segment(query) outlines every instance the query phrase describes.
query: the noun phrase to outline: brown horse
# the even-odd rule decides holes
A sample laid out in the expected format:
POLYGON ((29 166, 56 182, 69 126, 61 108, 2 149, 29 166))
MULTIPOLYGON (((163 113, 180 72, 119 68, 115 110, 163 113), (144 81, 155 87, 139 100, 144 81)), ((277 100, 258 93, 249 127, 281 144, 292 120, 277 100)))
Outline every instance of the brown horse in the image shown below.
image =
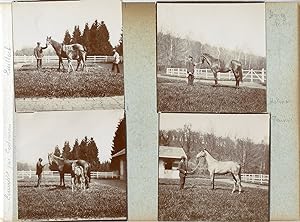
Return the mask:
POLYGON ((65 186, 64 178, 64 174, 66 173, 70 173, 72 178, 75 176, 75 175, 72 168, 72 164, 75 163, 83 168, 85 180, 85 185, 88 189, 91 178, 91 164, 84 160, 69 160, 61 158, 56 156, 52 153, 49 153, 48 156, 49 165, 52 166, 54 162, 57 165, 60 176, 60 186, 65 186))
POLYGON ((239 84, 240 80, 242 83, 243 79, 243 75, 242 66, 241 62, 240 62, 236 60, 231 60, 230 63, 226 64, 223 60, 217 59, 210 55, 206 53, 203 53, 200 58, 202 64, 206 61, 210 68, 213 73, 215 81, 215 86, 219 85, 218 84, 217 74, 218 72, 225 73, 232 71, 235 77, 236 83, 236 88, 239 88, 239 84))
POLYGON ((213 158, 211 154, 206 150, 204 149, 205 150, 199 152, 196 157, 198 160, 201 156, 205 158, 208 166, 208 170, 210 174, 211 179, 212 189, 214 189, 214 182, 215 174, 222 175, 229 173, 231 173, 232 176, 234 181, 234 186, 232 192, 233 193, 234 193, 236 189, 236 185, 238 185, 240 194, 242 192, 241 179, 241 166, 237 162, 231 161, 219 161, 213 158))
POLYGON ((77 60, 78 64, 77 65, 76 72, 78 69, 82 61, 82 71, 84 71, 86 67, 86 65, 87 51, 85 47, 80 44, 76 44, 66 45, 62 43, 59 43, 54 40, 50 37, 47 36, 46 41, 46 45, 51 44, 54 49, 56 53, 59 58, 59 65, 58 70, 60 70, 60 66, 62 63, 62 68, 64 69, 62 58, 67 58, 68 62, 68 72, 70 72, 70 68, 71 68, 73 72, 74 70, 72 63, 72 59, 77 60))

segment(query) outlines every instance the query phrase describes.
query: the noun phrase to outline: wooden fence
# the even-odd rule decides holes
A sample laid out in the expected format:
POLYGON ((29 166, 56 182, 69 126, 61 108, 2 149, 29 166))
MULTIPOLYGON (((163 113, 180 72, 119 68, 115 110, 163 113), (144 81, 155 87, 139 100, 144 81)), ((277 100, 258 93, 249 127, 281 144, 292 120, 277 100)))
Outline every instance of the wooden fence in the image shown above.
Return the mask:
MULTIPOLYGON (((243 81, 258 82, 265 84, 266 82, 266 71, 265 69, 257 70, 249 69, 251 70, 243 70, 243 81)), ((165 75, 167 76, 178 77, 186 77, 187 75, 187 69, 185 68, 167 68, 165 75)), ((209 69, 195 69, 195 78, 202 79, 214 79, 213 72, 209 69)), ((221 80, 235 80, 235 78, 232 72, 227 72, 229 73, 218 73, 218 79, 221 80)))
MULTIPOLYGON (((114 61, 114 57, 112 56, 104 56, 98 55, 96 56, 87 56, 87 62, 89 63, 93 62, 94 63, 102 62, 103 63, 113 62, 114 61)), ((25 56, 14 56, 14 63, 32 63, 36 62, 36 60, 34 56, 29 56, 23 55, 25 56)), ((58 61, 58 56, 44 56, 42 60, 43 60, 43 63, 47 63, 55 61, 59 62, 58 61)), ((120 57, 121 63, 123 59, 121 55, 120 57)), ((64 58, 63 60, 65 61, 66 59, 64 58)))
POLYGON ((269 175, 265 174, 241 174, 242 182, 258 183, 261 184, 269 184, 269 175))
MULTIPOLYGON (((110 179, 119 178, 119 174, 118 173, 114 171, 108 172, 100 172, 92 171, 91 174, 91 178, 103 178, 110 179)), ((20 180, 27 178, 37 177, 36 176, 36 172, 31 170, 27 171, 17 171, 17 179, 20 180)), ((59 177, 59 172, 57 171, 43 171, 42 176, 45 177, 51 177, 51 178, 55 177, 59 177)), ((64 174, 67 176, 69 175, 70 177, 70 174, 64 174)))

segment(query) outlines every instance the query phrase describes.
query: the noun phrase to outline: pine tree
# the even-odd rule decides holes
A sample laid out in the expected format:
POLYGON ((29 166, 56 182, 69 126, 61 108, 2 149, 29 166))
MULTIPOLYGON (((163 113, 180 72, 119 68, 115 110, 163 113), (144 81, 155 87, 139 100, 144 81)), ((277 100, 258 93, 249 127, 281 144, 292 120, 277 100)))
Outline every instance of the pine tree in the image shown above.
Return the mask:
POLYGON ((101 21, 100 27, 99 25, 97 32, 98 30, 98 38, 100 43, 98 47, 97 48, 97 53, 100 55, 111 55, 112 53, 113 48, 109 40, 110 36, 109 37, 109 32, 104 22, 105 21, 101 21))
POLYGON ((58 146, 58 144, 55 148, 54 155, 58 157, 62 156, 61 155, 61 152, 58 146))
POLYGON ((76 139, 74 144, 73 147, 72 151, 71 152, 71 159, 79 159, 79 144, 78 139, 76 139))
POLYGON ((81 44, 82 40, 81 42, 81 32, 79 26, 75 26, 74 29, 72 37, 72 39, 71 43, 73 44, 77 43, 81 44))
POLYGON ((71 40, 72 40, 71 36, 68 30, 66 30, 64 38, 63 43, 67 45, 70 44, 71 44, 71 40))
POLYGON ((87 150, 88 140, 86 136, 85 137, 81 142, 79 146, 78 159, 87 160, 87 150))
POLYGON ((71 159, 71 148, 68 141, 65 141, 64 146, 62 150, 62 157, 65 159, 71 159))
MULTIPOLYGON (((123 149, 126 149, 126 118, 124 117, 120 122, 115 133, 114 139, 113 140, 113 144, 112 148, 111 155, 113 155, 117 153, 123 149)), ((116 170, 114 169, 118 169, 118 163, 115 159, 111 159, 111 169, 116 170)))
POLYGON ((99 24, 97 20, 95 20, 95 21, 92 25, 89 31, 89 41, 87 47, 89 50, 89 54, 92 55, 97 55, 98 48, 100 45, 100 43, 98 37, 98 30, 99 24))
POLYGON ((88 49, 87 50, 88 55, 90 51, 90 39, 89 34, 90 36, 90 30, 87 22, 85 25, 85 27, 81 37, 83 46, 84 46, 88 49))
POLYGON ((116 47, 117 52, 121 55, 123 55, 123 33, 122 31, 118 45, 116 47))
POLYGON ((87 149, 86 151, 87 161, 91 164, 92 168, 92 170, 99 170, 100 166, 100 162, 98 158, 99 151, 98 150, 97 146, 93 138, 91 138, 88 143, 87 149))

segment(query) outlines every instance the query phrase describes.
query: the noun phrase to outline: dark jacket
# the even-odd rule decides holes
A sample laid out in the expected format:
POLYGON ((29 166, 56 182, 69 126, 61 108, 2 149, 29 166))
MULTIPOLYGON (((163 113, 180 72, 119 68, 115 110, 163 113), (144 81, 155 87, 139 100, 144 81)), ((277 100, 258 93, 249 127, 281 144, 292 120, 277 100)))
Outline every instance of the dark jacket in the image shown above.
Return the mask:
POLYGON ((185 177, 186 175, 187 167, 186 162, 184 162, 180 161, 178 166, 179 174, 180 177, 185 177))
POLYGON ((40 175, 41 174, 43 170, 43 166, 39 160, 36 165, 36 175, 40 175))
POLYGON ((195 63, 194 62, 189 60, 189 62, 188 60, 186 65, 187 71, 187 73, 192 73, 193 75, 194 71, 195 63))
POLYGON ((46 49, 47 47, 48 46, 44 47, 38 46, 35 48, 34 49, 34 55, 37 59, 41 59, 43 56, 43 49, 46 49))

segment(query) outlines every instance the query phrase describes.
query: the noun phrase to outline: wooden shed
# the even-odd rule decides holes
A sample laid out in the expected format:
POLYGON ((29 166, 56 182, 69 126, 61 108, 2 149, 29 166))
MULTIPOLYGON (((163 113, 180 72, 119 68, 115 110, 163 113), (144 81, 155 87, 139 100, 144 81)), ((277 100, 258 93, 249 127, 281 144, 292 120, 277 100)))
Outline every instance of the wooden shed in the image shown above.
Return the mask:
POLYGON ((126 156, 126 150, 125 148, 121 150, 113 155, 112 154, 112 159, 115 159, 118 163, 118 168, 117 172, 119 176, 120 180, 126 180, 127 175, 127 171, 126 156))

